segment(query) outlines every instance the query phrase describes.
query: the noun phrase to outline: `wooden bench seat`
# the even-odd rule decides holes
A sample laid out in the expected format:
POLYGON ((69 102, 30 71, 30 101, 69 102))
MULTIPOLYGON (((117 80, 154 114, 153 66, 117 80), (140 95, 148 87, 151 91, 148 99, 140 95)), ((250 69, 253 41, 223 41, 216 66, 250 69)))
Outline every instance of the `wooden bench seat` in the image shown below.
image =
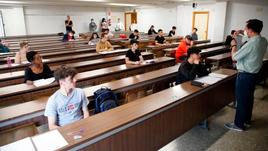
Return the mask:
MULTIPOLYGON (((112 54, 107 53, 109 54, 104 54, 104 58, 101 59, 97 59, 89 61, 82 62, 76 63, 68 64, 68 66, 76 68, 78 72, 80 72, 98 69, 111 66, 123 64, 125 63, 125 55, 118 56, 112 57, 108 57, 112 54), (107 55, 108 58, 105 58, 105 55, 107 55)), ((14 71, 16 72, 12 72, 4 73, 0 74, 0 87, 17 84, 23 83, 24 81, 24 71, 14 71)), ((153 58, 153 54, 149 53, 142 53, 143 56, 145 60, 147 59, 151 59, 153 58)), ((53 66, 52 65, 51 70, 54 70, 60 66, 53 66)))
MULTIPOLYGON (((106 61, 110 61, 110 62, 115 59, 120 60, 122 61, 120 62, 124 62, 125 56, 126 55, 112 57, 108 58, 102 58, 97 60, 93 60, 97 62, 94 62, 90 59, 95 58, 100 55, 92 54, 83 54, 81 55, 75 55, 71 57, 61 57, 49 59, 43 59, 43 62, 50 66, 50 68, 54 69, 61 65, 69 63, 68 64, 71 66, 82 69, 79 71, 91 70, 89 69, 83 69, 79 67, 82 66, 88 66, 88 64, 98 63, 100 64, 101 62, 105 63, 106 61), (87 61, 88 60, 90 61, 87 61)), ((5 65, 0 65, 0 73, 5 73, 17 71, 24 71, 28 64, 12 64, 10 68, 7 64, 3 64, 5 65)), ((145 57, 152 54, 147 53, 142 53, 146 56, 145 57)), ((119 62, 113 62, 116 64, 121 63, 119 62)))

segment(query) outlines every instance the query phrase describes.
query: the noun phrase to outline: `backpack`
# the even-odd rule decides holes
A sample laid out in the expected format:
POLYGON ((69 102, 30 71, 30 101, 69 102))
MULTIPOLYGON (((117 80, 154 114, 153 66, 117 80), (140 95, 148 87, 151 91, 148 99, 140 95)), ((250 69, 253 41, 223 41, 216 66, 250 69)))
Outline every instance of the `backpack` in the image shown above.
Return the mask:
POLYGON ((118 102, 116 94, 110 89, 105 87, 104 87, 102 88, 101 88, 94 92, 95 106, 95 114, 98 113, 103 112, 116 107, 118 106, 118 102))

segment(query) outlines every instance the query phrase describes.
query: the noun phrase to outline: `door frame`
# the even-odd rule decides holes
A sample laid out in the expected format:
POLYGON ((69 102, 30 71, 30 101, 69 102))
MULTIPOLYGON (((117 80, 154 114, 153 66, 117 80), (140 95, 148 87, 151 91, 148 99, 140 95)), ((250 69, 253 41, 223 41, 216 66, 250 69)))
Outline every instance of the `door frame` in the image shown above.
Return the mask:
POLYGON ((126 18, 127 14, 130 14, 131 16, 131 25, 133 23, 133 19, 132 16, 136 16, 136 19, 135 20, 137 24, 137 13, 135 12, 125 12, 124 15, 124 19, 125 17, 124 22, 125 30, 128 31, 129 29, 129 27, 126 27, 126 18))
POLYGON ((205 39, 207 40, 208 34, 209 19, 209 11, 195 11, 193 12, 192 25, 192 31, 194 27, 195 29, 194 24, 195 26, 195 15, 198 14, 207 14, 208 16, 207 22, 206 35, 205 39))

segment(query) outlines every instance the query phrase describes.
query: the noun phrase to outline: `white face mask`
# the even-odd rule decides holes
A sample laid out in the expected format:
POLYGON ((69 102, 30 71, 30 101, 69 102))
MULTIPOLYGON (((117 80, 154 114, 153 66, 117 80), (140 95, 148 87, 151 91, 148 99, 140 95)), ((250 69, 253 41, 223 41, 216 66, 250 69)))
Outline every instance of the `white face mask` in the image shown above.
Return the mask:
POLYGON ((250 37, 248 35, 245 29, 244 32, 244 36, 248 38, 250 37))

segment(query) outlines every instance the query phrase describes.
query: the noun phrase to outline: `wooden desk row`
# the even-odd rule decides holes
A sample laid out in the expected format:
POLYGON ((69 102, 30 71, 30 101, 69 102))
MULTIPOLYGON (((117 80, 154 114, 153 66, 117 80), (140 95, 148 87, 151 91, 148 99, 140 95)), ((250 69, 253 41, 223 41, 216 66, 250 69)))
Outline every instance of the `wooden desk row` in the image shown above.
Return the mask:
MULTIPOLYGON (((39 44, 35 45, 29 44, 30 48, 35 50, 36 49, 40 49, 50 47, 66 46, 84 46, 86 45, 87 47, 88 43, 87 41, 69 41, 67 42, 59 42, 53 43, 43 44, 39 44)), ((12 45, 14 46, 9 46, 10 51, 18 51, 20 48, 20 46, 12 45)))
MULTIPOLYGON (((173 58, 163 57, 161 58, 154 59, 155 63, 144 64, 140 65, 121 65, 104 68, 85 72, 79 73, 77 77, 77 87, 83 87, 93 85, 95 85, 113 80, 135 75, 159 69, 164 68, 175 65, 175 59, 173 58)), ((0 88, 0 106, 14 105, 14 104, 28 101, 33 100, 41 96, 46 95, 51 95, 54 91, 58 89, 58 84, 54 82, 53 84, 37 87, 33 85, 21 84, 4 87, 0 88)))
POLYGON ((228 77, 214 84, 204 88, 193 86, 188 82, 182 84, 132 102, 126 104, 113 109, 90 117, 60 128, 58 130, 68 143, 69 144, 59 149, 60 150, 85 150, 98 151, 102 150, 119 151, 129 150, 130 151, 140 151, 157 150, 189 130, 200 122, 217 112, 234 100, 235 95, 234 94, 236 71, 223 69, 217 72, 220 73, 229 75, 228 77), (81 139, 74 139, 75 132, 80 132, 81 139))
MULTIPOLYGON (((89 53, 87 54, 82 54, 64 57, 60 57, 48 59, 43 59, 43 62, 50 66, 52 68, 56 68, 60 65, 73 63, 74 64, 80 62, 79 64, 86 64, 83 62, 87 61, 90 61, 95 58, 100 58, 104 59, 103 61, 107 60, 108 59, 104 58, 101 57, 106 55, 104 54, 100 55, 96 53, 89 53), (52 67, 55 66, 57 67, 52 67)), ((25 69, 29 64, 29 63, 27 64, 11 64, 11 66, 8 66, 8 64, 0 65, 0 73, 5 73, 9 72, 20 71, 25 70, 25 69)), ((128 49, 124 49, 122 50, 115 50, 117 53, 122 54, 122 53, 125 54, 125 53, 127 50, 128 49)), ((75 66, 77 66, 76 64, 75 66)))
MULTIPOLYGON (((39 52, 43 59, 61 58, 60 57, 62 58, 67 57, 65 58, 72 57, 78 55, 78 56, 83 54, 96 53, 96 48, 94 47, 87 47, 87 48, 65 49, 61 49, 61 51, 58 50, 53 52, 49 52, 39 51, 39 52)), ((3 57, 1 58, 0 56, 0 65, 6 64, 7 62, 7 57, 3 57)), ((13 56, 11 57, 10 58, 13 63, 15 62, 15 56, 13 56)), ((114 49, 118 49, 119 47, 115 45, 114 47, 113 45, 114 49)))
MULTIPOLYGON (((99 54, 97 53, 91 56, 96 59, 94 59, 82 62, 79 62, 68 64, 68 66, 76 68, 77 71, 80 72, 98 69, 111 66, 123 64, 125 63, 125 50, 119 50, 119 51, 103 54, 99 54), (123 56, 122 54, 123 52, 123 56)), ((20 70, 22 71, 9 72, 0 74, 0 87, 6 86, 23 83, 24 81, 24 70, 20 70)), ((151 59, 153 58, 153 54, 149 53, 142 53, 144 59, 151 59)), ((65 65, 62 63, 59 65, 54 66, 50 66, 51 70, 55 70, 56 69, 61 65, 65 65)))
MULTIPOLYGON (((74 53, 81 50, 83 52, 91 53, 96 52, 96 46, 94 45, 90 46, 86 45, 85 46, 73 47, 60 47, 46 48, 35 50, 33 51, 36 51, 40 53, 40 54, 45 56, 47 55, 51 56, 55 55, 59 55, 63 54, 65 57, 65 54, 74 53)), ((16 52, 10 52, 8 53, 0 53, 0 57, 1 59, 5 59, 9 56, 10 57, 15 57, 16 52)), ((119 45, 113 45, 111 46, 115 49, 123 48, 119 45)))
MULTIPOLYGON (((102 87, 107 87, 113 90, 117 94, 124 94, 128 92, 135 91, 146 88, 151 87, 157 87, 159 91, 159 83, 165 83, 167 84, 175 81, 176 74, 179 67, 179 63, 178 65, 173 66, 137 75, 106 83, 94 86, 88 87, 83 88, 90 102, 93 98, 93 93, 102 87)), ((0 130, 3 130, 28 123, 34 123, 37 125, 41 125, 48 122, 44 116, 44 112, 46 104, 48 97, 42 97, 42 98, 28 102, 16 105, 10 106, 0 109, 0 130)), ((167 87, 161 87, 161 89, 165 89, 167 87)))

